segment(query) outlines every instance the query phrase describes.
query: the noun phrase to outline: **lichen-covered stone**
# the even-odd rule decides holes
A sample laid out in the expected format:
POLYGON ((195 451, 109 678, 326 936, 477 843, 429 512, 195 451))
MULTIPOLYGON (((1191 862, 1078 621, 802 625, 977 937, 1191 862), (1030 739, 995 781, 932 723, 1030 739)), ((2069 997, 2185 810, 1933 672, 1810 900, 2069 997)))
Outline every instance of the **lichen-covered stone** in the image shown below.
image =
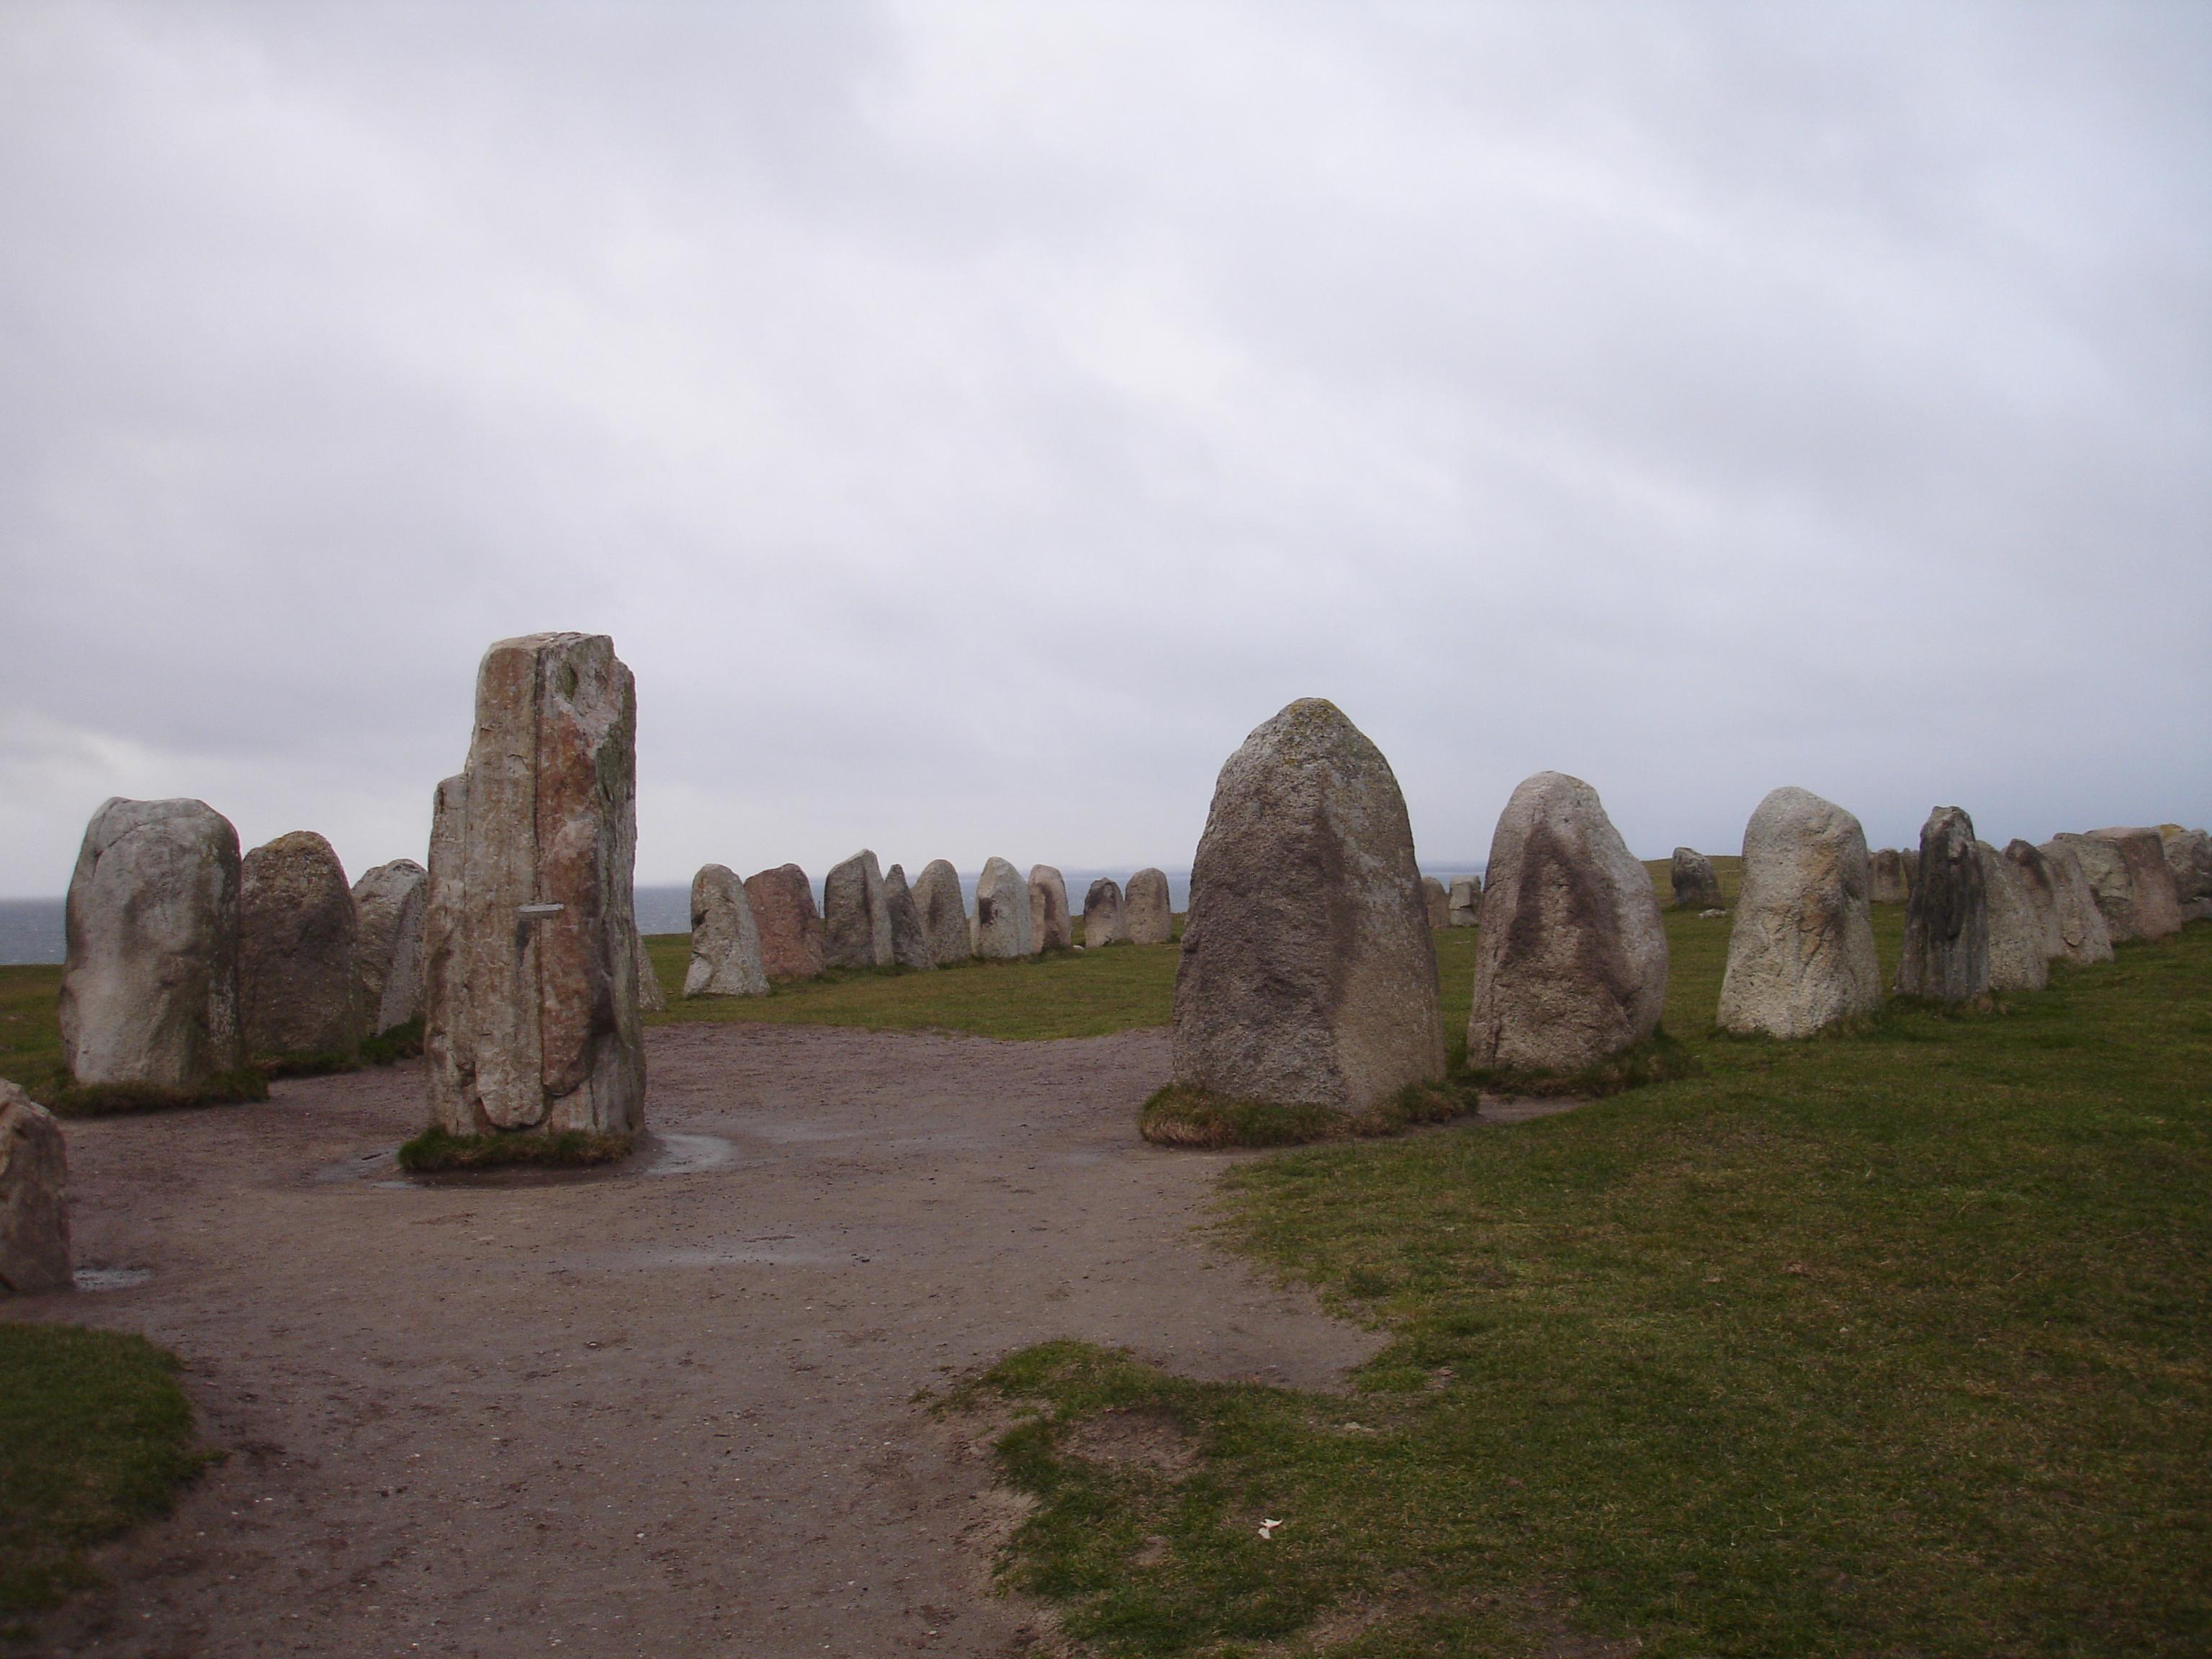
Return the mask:
POLYGON ((1133 873, 1123 893, 1123 923, 1125 938, 1133 945, 1169 944, 1173 937, 1170 889, 1165 873, 1156 868, 1148 867, 1133 873))
POLYGON ((824 969, 825 956, 822 922, 805 872, 793 863, 748 876, 744 884, 760 942, 764 970, 772 983, 818 978, 824 969))
POLYGON ((464 774, 440 787, 433 831, 425 936, 425 1051, 433 1122, 452 1134, 471 1135, 505 1131, 627 1133, 642 1127, 646 1082, 633 890, 636 707, 633 678, 605 635, 551 632, 501 641, 488 650, 477 674, 475 732, 464 774))
POLYGON ((361 1018, 356 1002, 357 918, 353 896, 337 854, 324 836, 308 830, 285 834, 244 855, 241 871, 239 959, 240 1012, 245 1045, 250 1057, 350 1057, 357 1049, 361 1018))
POLYGON ((1521 1073, 1571 1074, 1588 1070, 1653 1035, 1665 1001, 1668 960, 1663 924, 1651 878, 1626 848, 1590 785, 1566 775, 1544 771, 1516 787, 1497 825, 1486 871, 1468 1036, 1469 1064, 1521 1073))
MULTIPOLYGON (((1723 1030, 1796 1039, 1881 1009, 1883 995, 1870 918, 1868 855, 1862 826, 1853 814, 1803 789, 1785 787, 1767 794, 1745 829, 1741 879, 1717 1018, 1723 1030)), ((1675 890, 1683 891, 1678 849, 1675 890)))
POLYGON ((988 860, 976 887, 975 955, 989 959, 1008 959, 1035 955, 1032 907, 1028 882, 1008 860, 995 856, 988 860))
POLYGON ((226 819, 198 799, 140 801, 114 798, 101 805, 89 822, 68 890, 59 1023, 65 1067, 76 1083, 129 1085, 187 1093, 242 1065, 237 963, 240 861, 236 832, 226 819))
POLYGON ((2163 939, 2180 931, 2180 902, 2172 869, 2166 859, 2163 842, 2154 830, 2115 826, 2080 835, 2062 834, 2055 839, 2072 848, 2079 859, 2114 943, 2163 939))
POLYGON ((822 924, 824 962, 827 967, 849 969, 890 966, 893 960, 890 921, 883 894, 883 877, 876 854, 864 849, 832 867, 825 879, 822 924))
POLYGON ((683 992, 684 998, 763 996, 769 991, 759 936, 744 883, 730 868, 710 863, 696 872, 690 890, 691 951, 683 992))
POLYGON ((1981 865, 1988 919, 1988 942, 1990 989, 1996 993, 2043 990, 2048 983, 2047 932, 2043 915, 2018 866, 1989 842, 1975 842, 1976 856, 1981 865))
POLYGON ((1910 886, 1905 858, 1897 848, 1883 848, 1871 854, 1869 862, 1869 891, 1872 902, 1888 905, 1902 905, 1909 902, 1910 886))
POLYGON ((40 1294, 70 1289, 72 1282, 64 1136, 58 1121, 15 1084, 0 1079, 0 1291, 19 1294, 40 1294))
POLYGON ((933 969, 937 966, 933 949, 901 865, 894 864, 885 873, 883 884, 884 897, 890 928, 893 963, 913 969, 933 969))
POLYGON ((1120 884, 1109 878, 1099 878, 1091 883, 1086 893, 1084 908, 1084 933, 1086 950, 1126 941, 1123 922, 1123 900, 1120 884))
POLYGON ((912 888, 915 904, 934 963, 944 968, 966 960, 974 955, 974 937, 959 878, 950 860, 937 860, 926 866, 912 888))
POLYGON ((2109 962, 2114 957, 2110 931, 2075 849, 2066 842, 2056 838, 2037 847, 2051 878, 2052 919, 2066 960, 2082 965, 2109 962))
POLYGON ((422 1013, 422 945, 428 893, 427 870, 412 860, 401 859, 374 867, 357 879, 351 889, 356 920, 355 1006, 363 1036, 373 1036, 409 1022, 422 1013))
POLYGON ((2175 878, 2177 901, 2184 906, 2212 897, 2212 835, 2202 829, 2187 829, 2177 824, 2160 825, 2158 831, 2165 856, 2175 878))
POLYGON ((1471 927, 1479 925, 1482 883, 1479 878, 1469 875, 1455 878, 1448 891, 1447 916, 1448 926, 1454 927, 1471 927))
POLYGON ((1073 944, 1073 922, 1063 876, 1056 867, 1040 865, 1032 866, 1028 879, 1031 906, 1032 945, 1036 951, 1069 949, 1073 944))
POLYGON ((1444 1061, 1434 951, 1407 815, 1395 777, 1381 751, 1331 702, 1310 698, 1291 704, 1254 731, 1221 770, 1196 858, 1173 1003, 1172 1064, 1177 1083, 1238 1098, 1364 1110, 1411 1085, 1442 1077, 1444 1061))
POLYGON ((1905 945, 1896 984, 1900 994, 1954 1003, 1976 1000, 1990 992, 1988 902, 1983 866, 1976 853, 1973 825, 1968 813, 1958 807, 1936 807, 1922 830, 1917 872, 1907 908, 1905 945))
POLYGON ((1723 907, 1723 902, 1717 878, 1709 858, 1688 847, 1677 847, 1673 853, 1670 864, 1670 879, 1674 907, 1700 910, 1723 907))

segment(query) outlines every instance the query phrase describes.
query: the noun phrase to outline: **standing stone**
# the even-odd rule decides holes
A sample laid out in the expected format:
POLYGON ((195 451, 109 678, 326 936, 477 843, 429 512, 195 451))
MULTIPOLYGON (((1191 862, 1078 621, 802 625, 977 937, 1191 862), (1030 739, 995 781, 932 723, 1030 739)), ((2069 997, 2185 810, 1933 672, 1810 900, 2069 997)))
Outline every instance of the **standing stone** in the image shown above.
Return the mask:
POLYGON ((1028 880, 1031 908, 1032 945, 1035 951, 1069 949, 1073 944, 1073 927, 1064 879, 1057 868, 1041 865, 1032 867, 1028 880))
POLYGON ((1975 1000, 1990 989, 1988 939, 1989 920, 1984 869, 1975 853, 1972 821, 1963 808, 1936 807, 1922 830, 1917 874, 1907 908, 1904 951, 1896 982, 1900 994, 1954 1003, 1975 1000))
POLYGON ((913 897, 933 962, 941 968, 965 961, 974 956, 974 938, 958 875, 949 860, 937 860, 926 866, 914 886, 913 897))
POLYGON ((634 680, 605 635, 550 632, 502 641, 489 647, 478 670, 475 732, 464 774, 440 786, 434 820, 424 947, 426 991, 425 1054, 434 1124, 458 1136, 512 1131, 625 1133, 642 1127, 646 1079, 639 1003, 640 947, 633 904, 636 711, 634 680))
POLYGON ((62 1128, 55 1118, 14 1083, 0 1079, 0 1290, 18 1294, 38 1294, 70 1288, 72 1283, 67 1204, 66 1152, 62 1128))
POLYGON ((747 877, 744 885, 760 941, 764 971, 771 981, 803 981, 820 976, 825 966, 823 928, 805 872, 793 863, 747 877))
POLYGON ((1173 938, 1170 891, 1166 876, 1157 868, 1148 867, 1133 873, 1124 892, 1123 908, 1124 935, 1128 942, 1138 945, 1166 944, 1173 938))
POLYGON ((1471 927, 1479 925, 1482 884, 1480 878, 1469 875, 1455 878, 1448 892, 1447 916, 1448 925, 1453 927, 1471 927))
POLYGON ((1010 862, 1000 857, 988 859, 976 890, 975 955, 989 959, 1010 959, 1035 954, 1031 902, 1027 882, 1010 862))
POLYGON ((2047 933, 2043 915, 2017 865, 1990 843, 1976 841, 1975 855, 1981 865, 1988 917, 1988 945, 1990 989, 1996 993, 2041 990, 2048 984, 2047 933))
POLYGON ((1902 905, 1908 902, 1911 892, 1904 858, 1897 849, 1885 848, 1872 853, 1869 862, 1869 896, 1872 902, 1890 905, 1902 905))
POLYGON ((667 999, 641 933, 636 936, 633 958, 636 965, 636 1000, 641 1013, 657 1013, 667 1012, 667 999))
POLYGON ((710 863, 696 872, 690 890, 691 954, 682 994, 686 998, 766 995, 769 990, 758 933, 744 883, 726 866, 710 863))
POLYGON ((1591 786, 1571 776, 1547 770, 1525 780, 1512 794, 1496 828, 1486 872, 1468 1039, 1468 1064, 1525 1073, 1572 1073, 1588 1069, 1650 1037, 1658 1025, 1666 995, 1669 954, 1651 876, 1629 852, 1591 786))
POLYGON ((401 859, 374 867, 356 880, 351 890, 356 921, 355 1006, 362 1036, 374 1036, 416 1018, 422 1009, 421 952, 427 895, 427 871, 412 860, 401 859))
POLYGON ((896 965, 914 969, 933 969, 937 965, 934 951, 902 866, 895 863, 884 875, 883 884, 884 899, 890 924, 892 960, 896 965))
POLYGON ((1904 869, 1908 901, 1911 890, 1918 884, 1920 867, 1920 853, 1917 848, 1899 849, 1899 855, 1904 869))
POLYGON ((250 1057, 350 1059, 358 1051, 359 1020, 356 1002, 357 921, 352 894, 335 851, 319 833, 295 830, 246 854, 241 869, 239 957, 240 1013, 245 1048, 250 1057))
POLYGON ((2181 921, 2176 882, 2155 830, 2117 827, 2095 830, 2084 835, 2062 834, 2055 839, 2072 848, 2079 858, 2114 943, 2162 939, 2179 931, 2181 921))
POLYGON ((98 808, 88 823, 65 901, 65 961, 59 997, 59 1024, 65 1068, 74 1083, 130 1085, 184 1094, 242 1065, 237 963, 240 861, 236 832, 227 820, 198 800, 137 801, 114 797, 98 808))
POLYGON ((1420 887, 1427 923, 1432 932, 1449 927, 1449 895, 1443 883, 1433 876, 1423 875, 1420 879, 1420 887))
POLYGON ((890 917, 884 901, 880 864, 872 851, 864 849, 831 868, 825 880, 822 927, 824 961, 827 967, 849 969, 891 966, 893 958, 890 917))
POLYGON ((1764 1032, 1786 1039, 1803 1038, 1836 1023, 1879 1011, 1883 995, 1869 911, 1869 865, 1862 825, 1851 813, 1803 789, 1785 787, 1768 793, 1749 820, 1744 837, 1742 873, 1717 1021, 1723 1029, 1738 1033, 1764 1032))
POLYGON ((1723 904, 1717 877, 1709 859, 1691 848, 1677 847, 1673 853, 1669 872, 1674 907, 1700 910, 1722 908, 1723 904))
POLYGON ((2054 839, 2036 848, 2051 877, 2053 917, 2064 957, 2078 965, 2110 962, 2113 956, 2110 930, 2096 902, 2094 893, 2075 850, 2062 840, 2054 839))
POLYGON ((1442 1078, 1445 1066, 1434 951, 1407 811, 1395 775, 1380 750, 1330 702, 1298 700, 1255 730, 1221 769, 1196 859, 1173 1003, 1172 1060, 1176 1082, 1231 1097, 1364 1110, 1413 1084, 1442 1078))
POLYGON ((1126 942, 1122 892, 1118 884, 1108 877, 1095 879, 1086 892, 1084 911, 1085 948, 1097 949, 1113 943, 1126 942))
POLYGON ((2178 825, 2161 825, 2158 831, 2165 857, 2175 878, 2177 901, 2185 906, 2212 897, 2212 836, 2202 829, 2186 829, 2178 825))

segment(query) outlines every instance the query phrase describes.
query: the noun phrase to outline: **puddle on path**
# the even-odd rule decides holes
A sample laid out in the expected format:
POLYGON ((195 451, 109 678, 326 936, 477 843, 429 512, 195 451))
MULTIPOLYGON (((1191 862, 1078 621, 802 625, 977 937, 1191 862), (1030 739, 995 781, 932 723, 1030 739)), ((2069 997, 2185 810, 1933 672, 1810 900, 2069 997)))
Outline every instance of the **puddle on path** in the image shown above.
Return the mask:
POLYGON ((744 1239, 714 1242, 690 1247, 642 1247, 576 1254, 563 1257, 556 1266, 562 1270, 597 1272, 698 1268, 738 1265, 828 1267, 857 1267, 867 1264, 878 1253, 873 1249, 808 1238, 802 1235, 763 1235, 744 1239))
POLYGON ((396 1147, 368 1151, 317 1170, 313 1178, 319 1185, 366 1181, 381 1188, 423 1190, 448 1188, 567 1185, 634 1177, 692 1174, 728 1167, 742 1161, 738 1146, 721 1137, 698 1133, 647 1133, 633 1155, 618 1164, 578 1170, 551 1170, 517 1167, 475 1171, 454 1171, 430 1176, 407 1176, 398 1169, 396 1147))
POLYGON ((152 1277, 152 1270, 142 1267, 86 1267, 76 1269, 72 1276, 75 1286, 78 1291, 98 1291, 126 1289, 145 1283, 152 1277))

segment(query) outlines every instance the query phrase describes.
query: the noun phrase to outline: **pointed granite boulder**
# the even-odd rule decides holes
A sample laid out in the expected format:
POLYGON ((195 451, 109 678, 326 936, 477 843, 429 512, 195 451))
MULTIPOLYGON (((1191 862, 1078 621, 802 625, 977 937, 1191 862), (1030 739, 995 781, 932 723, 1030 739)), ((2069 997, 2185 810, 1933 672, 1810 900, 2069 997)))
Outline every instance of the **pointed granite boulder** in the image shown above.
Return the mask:
POLYGON ((1120 885, 1109 878, 1099 878, 1091 883, 1086 893, 1084 908, 1084 934, 1086 951, 1126 941, 1123 923, 1123 899, 1120 885))
POLYGON ((890 966, 893 960, 890 921, 883 891, 883 878, 878 860, 872 850, 863 849, 832 868, 825 878, 822 928, 825 966, 848 969, 890 966))
POLYGON ((1796 1039, 1881 1009, 1883 995, 1869 910, 1868 854, 1862 826, 1851 813, 1805 790, 1788 787, 1770 793, 1754 812, 1745 832, 1741 881, 1717 1018, 1723 1030, 1796 1039))
POLYGON ((295 831, 280 836, 246 854, 241 870, 239 960, 241 1019, 246 1050, 253 1058, 350 1060, 357 1050, 361 1022, 356 1008, 357 918, 353 895, 337 854, 325 837, 312 831, 295 831))
POLYGON ((1716 872, 1710 860, 1692 848, 1677 846, 1670 860, 1670 881, 1674 908, 1698 910, 1723 908, 1724 903, 1716 872))
POLYGON ((373 1036, 416 1018, 422 1010, 422 943, 428 890, 427 870, 411 859, 401 859, 374 867, 358 878, 351 890, 356 920, 355 1008, 363 1036, 373 1036))
POLYGON ((1170 884, 1164 872, 1149 866, 1133 874, 1123 894, 1123 934, 1129 943, 1139 945, 1167 944, 1174 938, 1170 884))
POLYGON ((1991 844, 1978 840, 1974 843, 1976 858, 1981 865, 1987 912, 1990 988, 1996 993, 2045 989, 2048 982, 2047 933, 2043 915, 2019 866, 1991 844))
POLYGON ((1073 925, 1064 879, 1056 867, 1040 865, 1031 867, 1028 879, 1031 906, 1032 942, 1036 951, 1067 949, 1073 945, 1073 925))
POLYGON ((760 942, 764 969, 771 982, 811 980, 824 972, 825 955, 822 921, 817 909, 810 881, 800 866, 789 864, 750 876, 744 882, 760 942))
POLYGON ((743 882, 726 866, 711 863, 696 872, 690 890, 691 953, 683 990, 684 998, 763 996, 769 991, 758 933, 743 882))
POLYGON ((2084 835, 2062 834, 2055 839, 2075 850, 2106 922, 2113 943, 2164 939, 2179 931, 2182 924, 2179 893, 2172 867, 2166 862, 2163 842, 2155 830, 2119 827, 2095 830, 2084 835))
POLYGON ((1236 1098, 1365 1110, 1412 1085, 1442 1078, 1444 1059, 1433 943, 1407 815, 1396 778, 1379 749, 1328 701, 1309 698, 1293 703, 1253 732, 1222 769, 1197 854, 1173 1002, 1172 1063, 1176 1083, 1236 1098))
POLYGON ((969 960, 974 954, 974 939, 959 876, 949 860, 937 860, 926 866, 913 887, 914 902, 934 963, 940 968, 969 960))
POLYGON ((64 1135, 58 1121, 15 1084, 0 1079, 0 1291, 37 1295, 72 1287, 64 1135))
POLYGON ((1905 946, 1897 979, 1899 994, 1953 1003, 1972 1001, 1990 991, 1988 903, 1983 866, 1974 852, 1975 836, 1971 817, 1958 807, 1936 807, 1923 829, 1916 878, 1907 908, 1905 946))
POLYGON ((893 864, 884 877, 883 893, 890 933, 892 962, 897 966, 915 969, 933 969, 937 965, 934 952, 901 865, 893 864))
POLYGON ((995 856, 988 860, 976 889, 975 955, 990 959, 1011 959, 1035 955, 1032 904, 1028 882, 1010 861, 995 856))

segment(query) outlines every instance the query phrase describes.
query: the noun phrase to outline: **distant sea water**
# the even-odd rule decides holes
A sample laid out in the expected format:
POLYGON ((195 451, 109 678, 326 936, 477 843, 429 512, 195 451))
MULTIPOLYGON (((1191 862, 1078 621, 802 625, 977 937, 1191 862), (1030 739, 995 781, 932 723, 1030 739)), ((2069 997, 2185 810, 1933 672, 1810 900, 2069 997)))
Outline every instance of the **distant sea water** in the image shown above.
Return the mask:
POLYGON ((0 899, 0 964, 59 963, 64 959, 64 902, 61 898, 0 899))

